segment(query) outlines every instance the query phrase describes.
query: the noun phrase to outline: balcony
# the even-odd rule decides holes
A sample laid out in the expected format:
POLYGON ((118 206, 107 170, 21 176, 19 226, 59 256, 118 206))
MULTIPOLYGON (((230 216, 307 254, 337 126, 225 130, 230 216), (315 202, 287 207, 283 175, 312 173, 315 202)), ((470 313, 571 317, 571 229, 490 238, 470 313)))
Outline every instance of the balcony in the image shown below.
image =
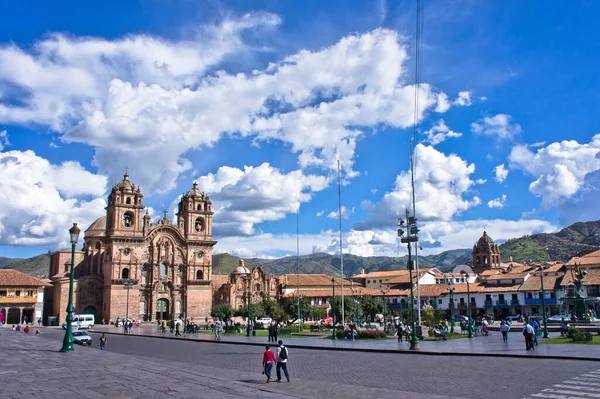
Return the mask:
POLYGON ((210 285, 211 281, 209 280, 189 280, 188 283, 188 285, 210 285))
POLYGON ((509 306, 507 300, 497 300, 496 303, 497 306, 509 306))
POLYGON ((0 305, 21 304, 34 304, 38 302, 37 296, 3 296, 1 297, 0 298, 0 305))
POLYGON ((511 306, 520 306, 520 302, 517 298, 516 300, 514 299, 510 301, 511 306))
MULTIPOLYGON (((541 298, 526 298, 525 300, 525 304, 528 305, 541 305, 541 298)), ((557 302, 556 298, 545 298, 545 304, 548 305, 553 305, 557 304, 557 302)))
POLYGON ((493 300, 489 299, 491 300, 485 300, 484 304, 486 308, 487 307, 493 307, 493 300))

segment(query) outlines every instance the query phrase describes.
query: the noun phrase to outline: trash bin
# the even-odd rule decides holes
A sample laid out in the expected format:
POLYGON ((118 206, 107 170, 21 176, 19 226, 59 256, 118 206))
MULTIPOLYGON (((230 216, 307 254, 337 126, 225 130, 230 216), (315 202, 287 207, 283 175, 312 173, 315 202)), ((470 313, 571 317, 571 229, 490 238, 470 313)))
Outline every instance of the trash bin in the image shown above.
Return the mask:
POLYGON ((58 326, 58 322, 57 317, 53 316, 48 316, 47 321, 47 325, 50 326, 58 326))

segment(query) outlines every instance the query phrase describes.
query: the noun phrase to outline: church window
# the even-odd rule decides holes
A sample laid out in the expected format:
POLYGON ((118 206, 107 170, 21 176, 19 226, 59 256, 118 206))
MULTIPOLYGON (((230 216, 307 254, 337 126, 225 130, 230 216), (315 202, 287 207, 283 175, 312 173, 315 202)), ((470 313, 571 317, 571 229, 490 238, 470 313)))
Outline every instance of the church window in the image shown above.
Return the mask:
POLYGON ((483 264, 486 265, 488 264, 488 260, 487 256, 484 256, 483 259, 483 264))
POLYGON ((204 230, 204 220, 200 217, 196 219, 195 224, 195 230, 198 232, 200 232, 204 230))
POLYGON ((198 270, 196 273, 196 279, 199 280, 203 280, 203 272, 202 270, 198 270))
POLYGON ((179 265, 177 269, 178 274, 179 273, 182 273, 182 269, 183 270, 181 265, 179 265))
POLYGON ((201 208, 201 204, 199 204, 198 203, 197 208, 198 211, 203 210, 201 208))
POLYGON ((167 274, 167 265, 165 263, 161 263, 160 268, 160 274, 164 276, 168 275, 167 274))
POLYGON ((132 213, 128 212, 123 215, 123 225, 125 228, 129 228, 133 226, 133 217, 132 213))
POLYGON ((131 204, 131 199, 132 198, 128 197, 126 199, 126 204, 131 204))
POLYGON ((130 252, 130 249, 129 248, 125 248, 123 251, 123 253, 125 256, 129 256, 130 252))
POLYGON ((121 278, 124 279, 129 279, 129 274, 130 276, 129 270, 128 268, 124 268, 121 273, 121 278))
POLYGON ((145 314, 145 302, 141 301, 143 302, 140 302, 139 307, 139 313, 141 314, 145 314))
POLYGON ((95 249, 99 250, 101 247, 101 246, 100 242, 96 242, 95 247, 95 249))

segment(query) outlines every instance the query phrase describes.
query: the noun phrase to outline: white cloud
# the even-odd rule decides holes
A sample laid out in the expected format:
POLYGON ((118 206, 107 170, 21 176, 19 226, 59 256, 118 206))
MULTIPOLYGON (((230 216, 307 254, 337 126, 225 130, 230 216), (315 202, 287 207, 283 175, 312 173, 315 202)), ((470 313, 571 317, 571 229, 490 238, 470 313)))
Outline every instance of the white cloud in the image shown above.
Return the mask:
POLYGON ((442 92, 437 94, 437 103, 435 111, 439 113, 443 113, 449 110, 451 106, 451 104, 449 101, 447 94, 446 94, 442 92))
POLYGON ((106 177, 93 174, 85 170, 78 162, 65 162, 60 165, 55 165, 38 156, 32 151, 10 151, 0 153, 0 245, 41 245, 54 249, 68 245, 68 230, 76 221, 83 230, 97 218, 105 214, 104 208, 106 204, 104 198, 107 181, 106 177))
POLYGON ((509 157, 511 168, 519 169, 536 179, 530 184, 529 189, 533 194, 542 197, 542 203, 546 206, 551 206, 571 197, 581 189, 586 175, 600 169, 600 159, 598 155, 600 151, 600 134, 594 136, 589 144, 581 144, 573 140, 552 143, 545 147, 540 148, 534 153, 525 145, 514 146, 509 157))
MULTIPOLYGON (((80 38, 52 35, 34 45, 34 50, 28 52, 13 45, 0 48, 0 81, 32 93, 25 106, 11 106, 0 103, 0 121, 25 124, 33 122, 48 125, 62 134, 65 141, 86 143, 95 147, 94 164, 115 181, 125 165, 129 166, 147 195, 172 189, 177 176, 193 168, 184 155, 190 151, 211 146, 225 136, 239 135, 257 140, 277 140, 287 145, 297 155, 301 167, 317 167, 331 172, 339 159, 347 179, 357 175, 352 169, 357 142, 364 136, 362 130, 381 124, 403 128, 413 124, 413 87, 405 84, 407 56, 405 41, 395 31, 380 29, 359 35, 349 35, 333 45, 317 51, 303 50, 265 68, 248 74, 221 71, 206 77, 207 68, 219 65, 224 57, 245 49, 241 37, 254 28, 275 26, 280 18, 271 14, 254 13, 201 30, 195 40, 171 42, 160 38, 137 35, 115 40, 80 38)), ((427 84, 421 84, 419 121, 431 108, 446 108, 447 96, 427 84)))
POLYGON ((484 96, 482 96, 478 99, 480 99, 480 101, 484 102, 488 100, 488 98, 484 96))
MULTIPOLYGON (((422 220, 449 220, 454 216, 472 207, 479 205, 481 201, 478 197, 474 197, 470 200, 463 198, 474 183, 469 176, 475 172, 475 164, 469 164, 456 155, 446 155, 429 146, 418 144, 415 149, 416 159, 416 176, 415 180, 417 216, 422 220)), ((402 172, 396 179, 393 190, 385 194, 380 202, 373 206, 370 210, 370 215, 368 219, 356 225, 355 228, 365 230, 383 226, 395 225, 398 216, 404 214, 406 208, 410 208, 412 203, 410 173, 402 172)))
POLYGON ((488 181, 485 179, 480 179, 482 178, 478 179, 475 182, 475 184, 481 185, 486 183, 488 181))
POLYGON ((319 217, 323 216, 326 211, 327 210, 323 210, 319 212, 315 215, 318 217, 319 217))
POLYGON ((471 91, 460 91, 457 98, 454 102, 454 105, 461 106, 470 106, 472 105, 471 96, 471 91))
POLYGON ((449 138, 457 138, 462 136, 462 133, 458 133, 453 131, 448 128, 443 119, 440 119, 437 124, 433 126, 430 130, 425 131, 424 133, 427 137, 426 141, 432 145, 436 145, 444 141, 449 138))
POLYGON ((477 134, 489 136, 499 139, 513 140, 515 136, 521 132, 521 128, 519 124, 513 123, 511 115, 502 114, 498 114, 492 117, 485 117, 480 121, 472 123, 471 126, 472 131, 477 134))
POLYGON ((7 132, 6 130, 2 130, 1 132, 0 130, 0 151, 3 151, 6 146, 10 145, 8 138, 7 132))
MULTIPOLYGON (((349 212, 345 206, 343 206, 342 205, 341 210, 342 219, 348 219, 349 215, 349 213, 353 213, 354 212, 354 208, 349 212)), ((335 211, 333 211, 328 214, 327 217, 331 219, 338 219, 339 217, 339 211, 337 210, 335 211)))
POLYGON ((370 190, 372 195, 374 195, 379 191, 376 189, 372 189, 370 190))
POLYGON ((294 171, 284 174, 266 163, 256 167, 245 166, 243 170, 224 166, 219 168, 217 173, 198 178, 199 188, 208 193, 212 197, 215 214, 214 219, 214 234, 218 236, 243 235, 256 234, 254 225, 262 222, 279 220, 289 213, 295 213, 301 203, 308 202, 314 193, 322 190, 327 187, 329 180, 325 177, 313 175, 305 175, 299 170, 294 171))
POLYGON ((505 181, 508 175, 509 171, 505 168, 504 164, 501 164, 496 166, 493 170, 493 171, 495 175, 495 180, 499 183, 501 183, 505 181))
POLYGON ((506 195, 502 195, 501 198, 497 198, 489 201, 488 203, 488 207, 491 208, 503 208, 505 205, 506 200, 507 196, 506 195))

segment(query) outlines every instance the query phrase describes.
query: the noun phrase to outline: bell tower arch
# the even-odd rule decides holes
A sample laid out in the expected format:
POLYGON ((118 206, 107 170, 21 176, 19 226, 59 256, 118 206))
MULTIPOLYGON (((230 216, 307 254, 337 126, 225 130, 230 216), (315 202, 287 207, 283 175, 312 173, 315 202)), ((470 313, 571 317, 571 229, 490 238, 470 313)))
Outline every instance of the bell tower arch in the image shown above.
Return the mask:
POLYGON ((139 237, 143 237, 143 196, 139 187, 132 183, 129 179, 129 175, 125 173, 123 180, 119 183, 113 186, 108 199, 106 227, 108 236, 119 235, 139 237))
POLYGON ((214 213, 212 210, 212 202, 207 194, 199 191, 197 182, 193 182, 193 188, 183 195, 178 207, 177 218, 177 225, 184 235, 186 239, 193 240, 212 240, 212 216, 214 213))

